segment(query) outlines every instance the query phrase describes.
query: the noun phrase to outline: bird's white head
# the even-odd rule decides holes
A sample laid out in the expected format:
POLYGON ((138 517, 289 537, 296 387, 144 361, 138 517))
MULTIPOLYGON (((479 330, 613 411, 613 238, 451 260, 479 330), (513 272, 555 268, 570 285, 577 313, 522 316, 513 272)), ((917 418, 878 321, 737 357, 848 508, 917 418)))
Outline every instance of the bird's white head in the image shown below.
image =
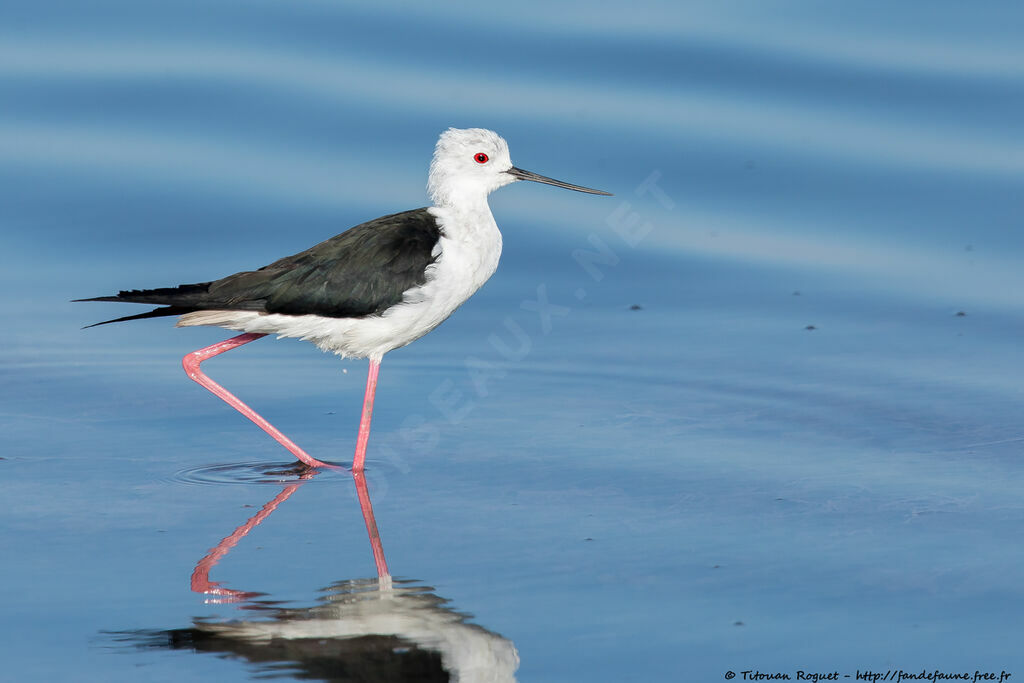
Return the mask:
POLYGON ((494 131, 478 128, 462 129, 448 128, 438 139, 429 172, 428 191, 435 204, 439 206, 452 206, 470 204, 485 200, 486 196, 494 190, 518 180, 530 180, 588 193, 608 195, 609 193, 568 184, 516 168, 512 164, 506 141, 494 131))
POLYGON ((512 167, 507 142, 495 132, 479 128, 462 129, 448 128, 438 139, 429 172, 428 189, 431 197, 437 205, 450 206, 466 200, 483 198, 491 192, 516 180, 505 172, 512 167))

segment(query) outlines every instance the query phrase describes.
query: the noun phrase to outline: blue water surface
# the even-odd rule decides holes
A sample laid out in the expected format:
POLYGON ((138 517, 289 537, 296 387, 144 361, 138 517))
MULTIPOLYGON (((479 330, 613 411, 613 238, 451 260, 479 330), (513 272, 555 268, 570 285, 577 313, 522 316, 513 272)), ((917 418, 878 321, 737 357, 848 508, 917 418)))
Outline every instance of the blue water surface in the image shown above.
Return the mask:
MULTIPOLYGON (((0 679, 13 681, 354 680, 717 681, 728 673, 879 673, 1024 673, 1024 502, 1024 268, 1024 8, 1018 3, 767 2, 437 3, 0 0, 0 349, 0 544, 5 550, 0 585, 0 679), (379 585, 353 478, 335 471, 299 481, 288 453, 181 373, 179 357, 229 334, 159 319, 81 330, 84 325, 144 309, 69 300, 217 278, 297 252, 366 219, 426 204, 426 171, 437 135, 448 126, 492 128, 505 136, 518 167, 616 193, 607 199, 521 182, 490 197, 506 245, 499 271, 476 296, 431 335, 384 358, 368 458, 369 492, 394 585, 379 585), (208 578, 232 594, 194 592, 196 563, 292 484, 299 484, 211 567, 208 578)), ((211 362, 204 368, 320 459, 351 461, 366 363, 341 361, 301 342, 264 340, 211 362)))

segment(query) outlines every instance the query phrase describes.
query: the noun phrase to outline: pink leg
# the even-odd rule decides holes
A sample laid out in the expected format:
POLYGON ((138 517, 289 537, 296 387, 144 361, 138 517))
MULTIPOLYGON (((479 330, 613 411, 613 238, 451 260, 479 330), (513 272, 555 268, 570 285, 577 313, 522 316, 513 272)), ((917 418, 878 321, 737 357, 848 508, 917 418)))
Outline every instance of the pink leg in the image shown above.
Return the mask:
POLYGON ((182 362, 188 376, 233 407, 257 425, 287 449, 301 461, 311 467, 334 467, 313 458, 252 409, 203 373, 200 368, 201 363, 210 358, 258 339, 267 335, 261 334, 246 333, 185 355, 182 362))
POLYGON ((386 562, 370 499, 364 474, 360 471, 354 471, 353 475, 362 513, 367 530, 379 578, 389 578, 390 574, 386 562))
POLYGON ((354 473, 361 473, 364 467, 366 448, 369 436, 377 381, 379 370, 380 360, 371 358, 369 362, 369 369, 360 424, 358 433, 356 450, 352 468, 354 473))

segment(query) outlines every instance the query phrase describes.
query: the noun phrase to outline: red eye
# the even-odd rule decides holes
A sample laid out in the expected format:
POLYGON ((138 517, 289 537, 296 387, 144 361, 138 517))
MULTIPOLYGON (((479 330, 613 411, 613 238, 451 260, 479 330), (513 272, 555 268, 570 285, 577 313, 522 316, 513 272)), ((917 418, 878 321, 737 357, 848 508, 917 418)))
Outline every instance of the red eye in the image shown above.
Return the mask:
POLYGON ((474 158, 477 163, 483 164, 487 162, 489 158, 487 154, 481 152, 476 154, 474 158))

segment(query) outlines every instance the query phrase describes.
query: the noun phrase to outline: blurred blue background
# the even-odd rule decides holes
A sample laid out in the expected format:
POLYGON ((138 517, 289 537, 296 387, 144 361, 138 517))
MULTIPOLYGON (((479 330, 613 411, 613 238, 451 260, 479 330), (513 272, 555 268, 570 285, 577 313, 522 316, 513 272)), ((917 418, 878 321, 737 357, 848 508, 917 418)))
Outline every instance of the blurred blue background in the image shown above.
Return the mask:
MULTIPOLYGON (((521 680, 722 680, 726 671, 1007 670, 1021 676, 1022 565, 1024 232, 1024 8, 1018 3, 767 2, 482 3, 0 1, 0 283, 4 288, 0 477, 2 678, 13 680, 237 680, 293 673, 243 659, 123 646, 108 633, 180 629, 197 619, 251 619, 188 591, 194 561, 274 495, 274 486, 202 474, 211 466, 290 460, 275 443, 183 376, 179 356, 228 336, 219 329, 175 330, 166 318, 80 331, 83 325, 145 309, 68 300, 209 279, 266 264, 376 216, 425 205, 426 170, 437 134, 449 126, 492 128, 506 137, 518 167, 616 193, 604 199, 523 182, 490 198, 506 248, 496 276, 444 326, 383 362, 368 474, 392 572, 425 585, 519 649, 521 680), (540 291, 561 308, 546 322, 529 308, 540 291), (493 336, 521 350, 512 362, 497 353, 493 336)), ((332 582, 374 575, 350 480, 324 474, 301 489, 216 568, 223 585, 265 593, 281 605, 308 605, 332 582)), ((263 341, 212 362, 206 369, 317 457, 347 461, 354 443, 366 364, 340 361, 298 341, 263 341)))

